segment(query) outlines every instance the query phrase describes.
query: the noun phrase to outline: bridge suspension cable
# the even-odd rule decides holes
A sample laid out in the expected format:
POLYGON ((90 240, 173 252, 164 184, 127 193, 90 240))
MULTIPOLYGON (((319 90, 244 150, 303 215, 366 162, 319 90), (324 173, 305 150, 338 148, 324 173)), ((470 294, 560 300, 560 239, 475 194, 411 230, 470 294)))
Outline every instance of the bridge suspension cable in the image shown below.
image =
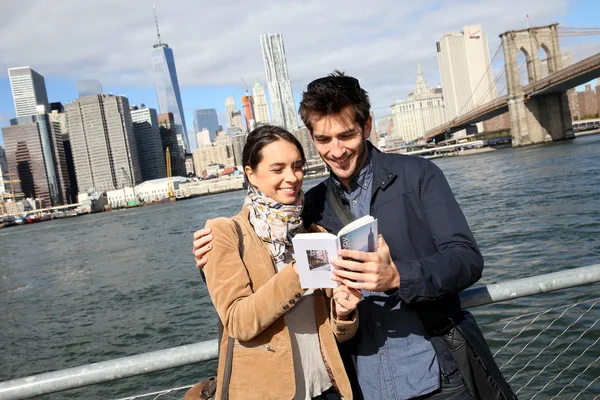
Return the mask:
POLYGON ((596 27, 587 28, 577 27, 559 27, 558 32, 559 36, 581 36, 600 35, 600 28, 596 27))
MULTIPOLYGON (((457 117, 461 115, 467 106, 467 105, 471 103, 474 95, 477 90, 487 75, 488 71, 491 71, 492 65, 495 59, 499 53, 502 47, 501 43, 497 48, 489 64, 483 74, 483 75, 476 86, 471 95, 456 115, 457 117)), ((488 91, 490 90, 488 87, 488 91)))
POLYGON ((481 98, 480 98, 478 102, 474 107, 475 108, 476 108, 483 104, 488 95, 489 94, 493 94, 493 90, 496 89, 497 85, 504 74, 505 77, 506 68, 504 65, 503 67, 500 72, 499 72, 491 85, 481 98))
MULTIPOLYGON (((524 60, 521 64, 518 69, 519 76, 520 76, 520 72, 523 67, 526 63, 526 60, 524 60)), ((508 84, 508 80, 506 80, 505 84, 502 89, 498 92, 500 96, 500 92, 501 93, 507 88, 508 84)))

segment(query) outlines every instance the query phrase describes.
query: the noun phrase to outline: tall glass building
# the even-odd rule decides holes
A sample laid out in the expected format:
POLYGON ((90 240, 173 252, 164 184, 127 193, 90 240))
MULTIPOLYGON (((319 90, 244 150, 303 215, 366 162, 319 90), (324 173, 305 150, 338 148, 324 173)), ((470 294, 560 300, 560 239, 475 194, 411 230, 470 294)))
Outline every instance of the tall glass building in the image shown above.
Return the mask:
POLYGON ((17 118, 28 116, 38 116, 37 106, 44 106, 47 113, 50 112, 44 77, 28 66, 23 67, 9 68, 8 72, 14 103, 17 118))
POLYGON ((172 113, 174 118, 178 140, 188 153, 191 151, 188 138, 179 87, 173 52, 166 43, 162 43, 160 37, 157 24, 158 42, 150 51, 159 107, 161 113, 172 113))
POLYGON ((194 126, 196 133, 201 131, 206 128, 209 132, 211 142, 215 139, 217 131, 219 130, 219 126, 217 114, 216 109, 212 108, 210 109, 198 109, 194 111, 194 126))
POLYGON ((265 34, 260 37, 271 105, 273 120, 273 124, 283 127, 292 133, 297 130, 298 126, 297 116, 290 78, 289 78, 283 38, 282 34, 265 34))

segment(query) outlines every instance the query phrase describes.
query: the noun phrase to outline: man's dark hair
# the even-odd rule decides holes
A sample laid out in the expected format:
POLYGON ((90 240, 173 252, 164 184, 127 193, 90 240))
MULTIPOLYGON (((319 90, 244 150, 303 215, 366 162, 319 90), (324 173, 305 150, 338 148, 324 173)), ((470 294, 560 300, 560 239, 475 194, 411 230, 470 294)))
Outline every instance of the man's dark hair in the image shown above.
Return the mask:
POLYGON ((271 125, 263 125, 249 132, 246 143, 243 149, 242 158, 242 166, 244 167, 249 166, 254 171, 262 159, 262 149, 269 144, 281 140, 289 142, 295 145, 300 153, 303 164, 307 163, 302 146, 295 136, 286 130, 280 127, 271 125))
POLYGON ((370 102, 368 94, 365 90, 360 87, 359 81, 355 78, 348 76, 343 72, 335 69, 332 73, 327 76, 315 80, 308 85, 306 90, 303 94, 300 104, 299 113, 305 125, 311 134, 313 133, 313 122, 325 116, 340 114, 342 110, 349 106, 354 107, 355 121, 362 127, 364 127, 370 115, 370 102))

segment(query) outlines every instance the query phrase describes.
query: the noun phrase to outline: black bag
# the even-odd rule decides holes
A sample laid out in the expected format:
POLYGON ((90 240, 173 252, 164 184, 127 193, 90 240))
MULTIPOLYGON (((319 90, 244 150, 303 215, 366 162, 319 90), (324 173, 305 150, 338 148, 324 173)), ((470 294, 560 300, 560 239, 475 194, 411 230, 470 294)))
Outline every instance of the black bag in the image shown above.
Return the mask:
POLYGON ((496 363, 484 337, 472 314, 462 309, 462 320, 456 321, 444 315, 434 304, 428 307, 419 307, 417 311, 438 354, 438 358, 442 358, 440 348, 441 342, 449 351, 456 365, 465 385, 472 399, 479 400, 516 400, 517 398, 510 386, 506 381, 496 363))

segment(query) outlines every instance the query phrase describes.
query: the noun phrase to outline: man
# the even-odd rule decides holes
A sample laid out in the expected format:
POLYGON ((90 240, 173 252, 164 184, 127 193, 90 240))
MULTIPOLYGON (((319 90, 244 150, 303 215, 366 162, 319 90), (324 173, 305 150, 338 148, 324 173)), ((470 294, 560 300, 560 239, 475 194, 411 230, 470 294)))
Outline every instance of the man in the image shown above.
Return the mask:
MULTIPOLYGON (((335 234, 348 222, 366 215, 372 215, 378 220, 379 244, 377 252, 341 251, 339 260, 333 262, 339 268, 334 271, 335 279, 363 292, 364 299, 359 305, 360 320, 359 331, 347 350, 353 356, 349 368, 355 367, 359 387, 355 391, 368 399, 462 399, 483 398, 485 390, 478 392, 463 383, 473 381, 472 376, 464 377, 459 370, 469 373, 469 368, 462 368, 464 362, 450 351, 441 336, 453 334, 452 327, 463 320, 458 293, 481 278, 483 259, 466 221, 441 170, 434 163, 418 157, 382 153, 367 141, 373 123, 368 95, 355 78, 336 71, 330 75, 311 82, 303 95, 299 112, 314 141, 317 150, 332 172, 328 179, 307 192, 303 218, 306 225, 317 223, 335 234)), ((493 370, 492 377, 494 398, 514 398, 492 360, 486 359, 486 371, 493 370)), ((199 230, 193 237, 197 266, 202 267, 210 236, 199 230)), ((481 352, 491 358, 486 346, 481 352)))

